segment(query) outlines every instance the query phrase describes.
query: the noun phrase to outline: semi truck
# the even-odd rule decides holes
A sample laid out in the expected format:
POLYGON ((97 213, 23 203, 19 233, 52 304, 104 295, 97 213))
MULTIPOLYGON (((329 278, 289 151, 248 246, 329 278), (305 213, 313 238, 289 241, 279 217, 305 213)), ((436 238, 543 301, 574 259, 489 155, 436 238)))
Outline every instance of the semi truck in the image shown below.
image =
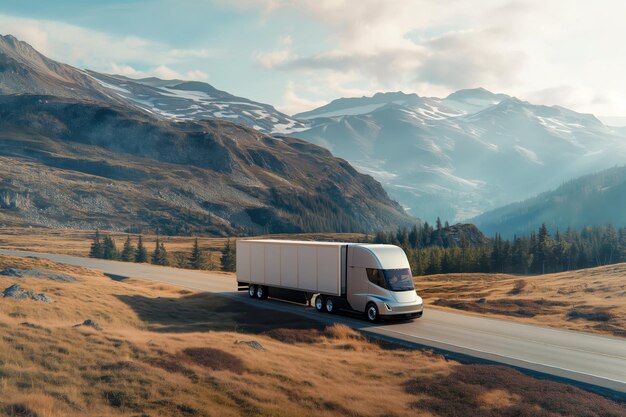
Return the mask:
POLYGON ((258 239, 236 241, 236 271, 239 291, 247 291, 250 297, 263 300, 269 297, 307 304, 314 300, 314 306, 319 312, 334 313, 340 310, 349 310, 363 314, 371 322, 377 322, 381 318, 395 318, 408 319, 421 317, 423 310, 422 300, 415 290, 409 263, 403 250, 395 245, 258 239))

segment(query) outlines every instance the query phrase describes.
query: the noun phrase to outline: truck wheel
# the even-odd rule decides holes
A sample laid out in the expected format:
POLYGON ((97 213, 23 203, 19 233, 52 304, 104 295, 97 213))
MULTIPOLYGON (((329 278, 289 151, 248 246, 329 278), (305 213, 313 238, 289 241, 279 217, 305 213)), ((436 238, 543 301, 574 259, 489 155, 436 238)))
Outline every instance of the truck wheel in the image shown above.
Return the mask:
POLYGON ((327 297, 324 304, 325 304, 325 309, 327 313, 334 314, 336 311, 336 307, 334 303, 334 301, 332 297, 327 297))
POLYGON ((258 285, 256 289, 256 294, 258 299, 263 300, 267 299, 268 296, 267 287, 260 285, 258 285))
POLYGON ((324 312, 325 310, 325 301, 324 296, 321 295, 317 295, 315 301, 315 307, 318 312, 324 312))
POLYGON ((368 321, 373 323, 378 322, 379 318, 379 312, 377 306, 373 303, 368 303, 366 307, 366 316, 368 320, 368 321))
POLYGON ((256 285, 252 284, 250 284, 248 290, 248 295, 252 298, 254 298, 256 295, 256 285))

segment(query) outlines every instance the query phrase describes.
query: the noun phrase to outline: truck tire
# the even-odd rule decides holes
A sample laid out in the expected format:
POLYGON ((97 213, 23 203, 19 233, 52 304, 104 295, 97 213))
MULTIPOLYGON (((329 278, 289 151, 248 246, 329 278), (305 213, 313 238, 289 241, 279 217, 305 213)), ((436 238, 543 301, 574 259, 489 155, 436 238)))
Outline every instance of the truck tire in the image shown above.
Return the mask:
POLYGON ((327 297, 325 300, 324 305, 325 311, 330 314, 335 314, 337 309, 336 304, 334 301, 333 297, 327 297))
POLYGON ((248 289, 248 293, 249 297, 254 298, 256 297, 256 285, 252 284, 250 284, 248 289))
POLYGON ((367 304, 365 312, 367 320, 372 323, 375 323, 379 321, 379 312, 377 306, 373 303, 371 302, 367 304))
POLYGON ((325 312, 325 303, 326 305, 325 297, 321 295, 317 295, 315 299, 315 307, 318 312, 325 312))
POLYGON ((258 299, 263 300, 267 299, 268 297, 268 293, 267 288, 266 286, 258 285, 256 289, 256 294, 258 299))

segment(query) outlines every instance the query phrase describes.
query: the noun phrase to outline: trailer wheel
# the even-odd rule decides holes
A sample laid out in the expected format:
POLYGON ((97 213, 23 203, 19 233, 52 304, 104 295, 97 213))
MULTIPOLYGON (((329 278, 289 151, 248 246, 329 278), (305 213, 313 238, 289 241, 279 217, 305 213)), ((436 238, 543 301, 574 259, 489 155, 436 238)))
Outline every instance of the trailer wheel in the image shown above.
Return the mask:
POLYGON ((256 289, 256 294, 258 299, 263 300, 267 299, 268 298, 268 294, 267 287, 260 285, 258 285, 256 289))
POLYGON ((249 297, 254 298, 256 295, 256 285, 252 284, 250 284, 248 289, 248 293, 249 297))
POLYGON ((372 304, 371 302, 367 304, 366 309, 366 316, 368 320, 368 321, 373 323, 378 322, 379 318, 379 312, 377 307, 373 302, 372 304))
POLYGON ((327 313, 334 314, 336 311, 336 307, 334 303, 334 301, 332 297, 327 297, 324 304, 325 304, 325 309, 327 313))
POLYGON ((324 296, 320 294, 321 295, 317 295, 315 301, 315 307, 318 312, 324 312, 325 310, 325 298, 324 296))

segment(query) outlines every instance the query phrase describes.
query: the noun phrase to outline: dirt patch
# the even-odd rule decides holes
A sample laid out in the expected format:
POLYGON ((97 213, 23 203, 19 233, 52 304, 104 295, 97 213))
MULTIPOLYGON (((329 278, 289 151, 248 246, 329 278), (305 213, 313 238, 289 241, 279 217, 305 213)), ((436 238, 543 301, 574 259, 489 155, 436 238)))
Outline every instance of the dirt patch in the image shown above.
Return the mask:
POLYGON ((185 348, 182 352, 189 361, 199 366, 217 371, 224 370, 233 372, 241 375, 246 369, 243 361, 233 354, 214 348, 201 347, 199 348, 185 348))
POLYGON ((554 314, 553 307, 563 307, 568 305, 567 303, 542 299, 498 299, 490 300, 486 299, 472 300, 444 299, 439 299, 434 302, 434 305, 485 314, 500 314, 509 316, 531 318, 540 315, 554 314))
POLYGON ((570 416, 603 417, 623 417, 625 410, 623 406, 601 397, 574 387, 550 381, 534 379, 510 368, 499 366, 476 365, 456 366, 455 371, 444 377, 434 377, 427 379, 413 379, 406 382, 405 389, 407 393, 422 397, 411 405, 415 408, 429 411, 441 417, 454 417, 478 415, 485 417, 516 416, 541 417, 570 416), (485 398, 493 397, 494 390, 501 390, 506 387, 506 401, 497 401, 498 407, 485 407, 485 398))
POLYGON ((322 334, 318 329, 300 329, 278 328, 277 329, 273 329, 266 332, 264 334, 280 342, 292 344, 300 343, 309 344, 317 343, 321 340, 322 334))

